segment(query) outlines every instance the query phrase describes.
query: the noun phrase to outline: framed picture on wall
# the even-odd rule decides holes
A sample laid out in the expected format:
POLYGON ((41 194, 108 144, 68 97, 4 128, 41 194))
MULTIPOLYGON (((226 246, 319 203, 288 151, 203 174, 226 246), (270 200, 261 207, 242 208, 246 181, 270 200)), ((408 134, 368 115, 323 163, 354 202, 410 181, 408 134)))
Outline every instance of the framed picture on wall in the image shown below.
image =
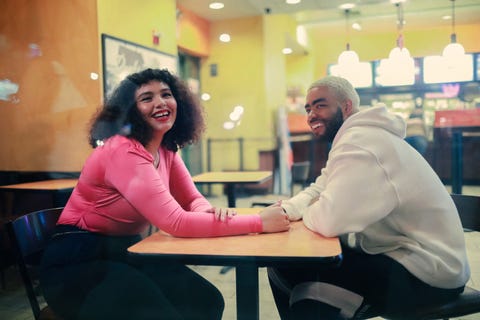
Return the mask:
POLYGON ((157 50, 140 45, 105 34, 102 34, 102 53, 103 75, 103 81, 104 97, 109 96, 114 88, 118 85, 120 81, 130 74, 148 68, 154 68, 167 69, 173 73, 177 73, 177 57, 157 50))

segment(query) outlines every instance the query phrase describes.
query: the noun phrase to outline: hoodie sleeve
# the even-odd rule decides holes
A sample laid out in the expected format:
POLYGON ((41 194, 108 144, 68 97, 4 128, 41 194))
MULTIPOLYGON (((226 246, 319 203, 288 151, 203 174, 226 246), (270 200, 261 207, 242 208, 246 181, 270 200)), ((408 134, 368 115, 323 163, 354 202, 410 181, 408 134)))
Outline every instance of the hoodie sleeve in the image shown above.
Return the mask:
POLYGON ((316 200, 303 211, 303 221, 308 228, 325 236, 336 236, 352 232, 359 232, 369 225, 385 217, 398 204, 398 196, 386 170, 379 159, 371 152, 358 146, 344 144, 331 153, 325 169, 322 175, 325 183, 324 189, 316 200))
POLYGON ((325 187, 325 167, 322 171, 320 176, 316 179, 315 183, 312 183, 311 185, 295 195, 295 196, 287 200, 282 201, 281 205, 291 221, 295 221, 301 219, 311 203, 318 199, 321 193, 325 187))

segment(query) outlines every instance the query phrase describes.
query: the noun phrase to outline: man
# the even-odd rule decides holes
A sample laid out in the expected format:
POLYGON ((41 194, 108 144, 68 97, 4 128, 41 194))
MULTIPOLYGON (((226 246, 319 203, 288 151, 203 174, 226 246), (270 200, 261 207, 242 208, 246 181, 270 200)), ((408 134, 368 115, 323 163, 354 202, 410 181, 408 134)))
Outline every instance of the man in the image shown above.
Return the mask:
POLYGON ((351 84, 343 78, 329 76, 312 84, 307 93, 305 109, 308 116, 308 123, 314 135, 333 141, 326 165, 315 182, 292 198, 280 203, 290 220, 302 219, 308 228, 327 237, 339 236, 342 244, 342 261, 339 267, 319 265, 315 267, 273 268, 268 269, 270 283, 277 307, 282 319, 343 319, 377 312, 383 315, 401 314, 402 310, 410 310, 426 303, 445 301, 456 297, 463 289, 470 276, 462 227, 454 203, 438 177, 422 156, 404 141, 406 126, 401 118, 389 113, 383 105, 359 110, 359 96, 351 84))

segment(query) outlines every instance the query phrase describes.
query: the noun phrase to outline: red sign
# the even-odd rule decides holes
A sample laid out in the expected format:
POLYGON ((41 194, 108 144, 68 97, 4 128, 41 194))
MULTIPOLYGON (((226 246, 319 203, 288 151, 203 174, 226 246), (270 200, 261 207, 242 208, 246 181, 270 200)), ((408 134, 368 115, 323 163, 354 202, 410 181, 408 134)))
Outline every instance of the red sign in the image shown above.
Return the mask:
POLYGON ((434 127, 461 127, 480 126, 480 109, 476 109, 458 110, 444 110, 435 112, 435 118, 434 127))

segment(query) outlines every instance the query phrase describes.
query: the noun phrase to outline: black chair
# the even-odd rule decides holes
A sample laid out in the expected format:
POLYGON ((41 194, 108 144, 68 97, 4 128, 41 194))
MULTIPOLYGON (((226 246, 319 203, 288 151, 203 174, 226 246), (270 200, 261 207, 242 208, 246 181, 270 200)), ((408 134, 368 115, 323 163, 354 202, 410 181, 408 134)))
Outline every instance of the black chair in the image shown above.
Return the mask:
POLYGON ((53 208, 33 212, 22 216, 5 224, 16 258, 17 265, 27 294, 35 320, 47 320, 59 319, 48 306, 40 307, 40 302, 39 297, 40 293, 36 271, 37 271, 45 246, 47 242, 53 233, 54 228, 63 208, 53 208))
POLYGON ((302 162, 297 162, 292 164, 291 172, 292 178, 291 184, 291 188, 290 192, 292 197, 294 194, 294 189, 295 185, 299 185, 302 189, 306 187, 308 183, 309 176, 310 170, 310 161, 304 161, 302 162))
POLYGON ((3 291, 6 287, 5 273, 5 269, 12 265, 11 253, 7 246, 5 233, 2 225, 0 225, 0 286, 3 291))
POLYGON ((463 228, 467 231, 480 231, 480 196, 467 195, 457 194, 451 194, 453 200, 456 206, 459 213, 463 228))
MULTIPOLYGON (((292 164, 291 173, 290 197, 295 194, 294 190, 296 185, 300 185, 302 189, 307 186, 309 176, 310 168, 310 161, 305 161, 301 162, 297 162, 292 164)), ((288 199, 289 197, 278 195, 269 195, 262 197, 262 199, 252 202, 251 207, 261 206, 265 207, 273 204, 277 201, 283 199, 288 199)))

